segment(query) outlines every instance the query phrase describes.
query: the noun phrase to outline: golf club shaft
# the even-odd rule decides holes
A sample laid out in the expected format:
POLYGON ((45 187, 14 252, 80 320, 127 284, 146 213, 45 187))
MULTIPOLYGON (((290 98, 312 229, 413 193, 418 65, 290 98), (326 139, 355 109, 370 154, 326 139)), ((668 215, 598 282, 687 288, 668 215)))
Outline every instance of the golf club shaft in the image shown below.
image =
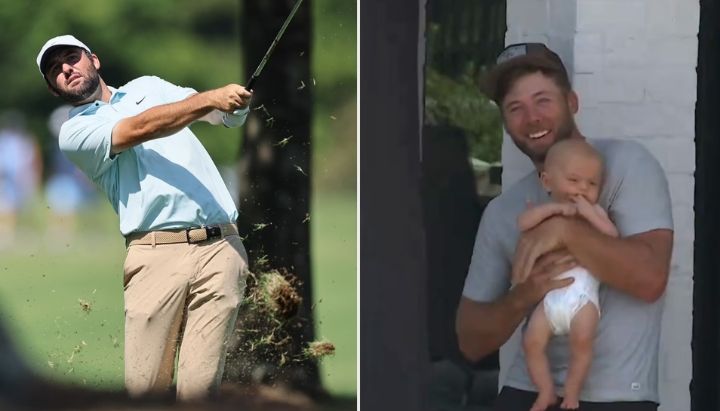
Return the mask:
POLYGON ((293 7, 293 8, 275 37, 269 48, 263 57, 260 63, 254 72, 246 85, 246 89, 252 90, 256 80, 259 76, 273 51, 286 29, 292 19, 293 18, 302 2, 302 0, 298 0, 293 7))

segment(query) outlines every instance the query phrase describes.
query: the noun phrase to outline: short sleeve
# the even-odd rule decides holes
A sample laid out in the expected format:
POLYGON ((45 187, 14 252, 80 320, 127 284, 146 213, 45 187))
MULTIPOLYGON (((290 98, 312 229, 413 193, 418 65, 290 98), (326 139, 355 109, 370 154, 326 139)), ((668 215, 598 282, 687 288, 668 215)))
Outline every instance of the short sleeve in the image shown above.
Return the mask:
MULTIPOLYGON (((623 237, 658 229, 673 229, 672 211, 667 179, 663 170, 659 163, 642 145, 633 142, 625 145, 620 154, 625 156, 622 175, 617 176, 617 190, 609 206, 609 215, 623 237)), ((607 167, 614 167, 610 163, 607 167)))
POLYGON ((472 300, 480 302, 490 302, 503 295, 510 288, 510 263, 504 251, 500 240, 502 233, 499 219, 501 212, 498 203, 492 201, 484 212, 477 232, 471 261, 463 290, 463 296, 472 300))
POLYGON ((112 130, 120 118, 107 118, 97 115, 88 116, 78 115, 65 122, 60 130, 59 145, 61 151, 92 180, 95 181, 103 175, 116 159, 110 157, 112 130))

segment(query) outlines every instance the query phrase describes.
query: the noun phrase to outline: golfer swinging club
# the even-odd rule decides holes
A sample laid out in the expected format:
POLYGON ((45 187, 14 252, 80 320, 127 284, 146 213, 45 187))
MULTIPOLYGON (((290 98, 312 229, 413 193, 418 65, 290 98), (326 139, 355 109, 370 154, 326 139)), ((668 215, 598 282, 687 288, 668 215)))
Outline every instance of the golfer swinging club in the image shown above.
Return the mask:
POLYGON ((237 83, 199 93, 190 88, 180 87, 154 76, 140 77, 117 89, 107 85, 98 73, 102 63, 88 46, 70 34, 49 39, 38 53, 37 63, 51 93, 74 106, 60 132, 59 143, 61 151, 103 190, 119 217, 120 231, 126 239, 127 255, 124 266, 125 344, 125 382, 128 392, 133 396, 166 391, 172 384, 176 352, 179 348, 177 375, 177 398, 181 400, 199 399, 215 393, 223 373, 227 338, 233 330, 247 275, 247 255, 235 224, 239 213, 211 157, 188 126, 198 120, 236 128, 245 122, 252 93, 237 83))

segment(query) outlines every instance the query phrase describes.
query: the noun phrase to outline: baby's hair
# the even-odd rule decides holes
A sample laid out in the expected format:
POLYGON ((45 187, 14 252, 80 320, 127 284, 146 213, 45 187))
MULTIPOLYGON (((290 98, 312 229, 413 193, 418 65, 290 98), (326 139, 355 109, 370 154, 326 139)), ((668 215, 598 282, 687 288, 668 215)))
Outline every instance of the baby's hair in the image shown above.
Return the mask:
POLYGON ((598 160, 603 168, 604 165, 602 155, 591 145, 585 139, 575 138, 570 138, 555 143, 548 151, 545 161, 545 166, 556 164, 570 156, 578 155, 598 160))

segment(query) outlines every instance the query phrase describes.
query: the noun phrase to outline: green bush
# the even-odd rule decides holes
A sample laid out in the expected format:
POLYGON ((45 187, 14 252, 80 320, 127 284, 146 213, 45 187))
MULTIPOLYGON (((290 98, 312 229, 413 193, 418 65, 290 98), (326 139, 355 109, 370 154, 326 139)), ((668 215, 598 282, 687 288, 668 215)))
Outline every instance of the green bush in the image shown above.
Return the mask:
POLYGON ((466 132, 471 157, 490 162, 500 161, 502 138, 502 125, 497 106, 482 94, 474 80, 475 76, 466 73, 454 79, 444 75, 430 67, 426 70, 425 95, 425 125, 441 125, 458 127, 466 132))

